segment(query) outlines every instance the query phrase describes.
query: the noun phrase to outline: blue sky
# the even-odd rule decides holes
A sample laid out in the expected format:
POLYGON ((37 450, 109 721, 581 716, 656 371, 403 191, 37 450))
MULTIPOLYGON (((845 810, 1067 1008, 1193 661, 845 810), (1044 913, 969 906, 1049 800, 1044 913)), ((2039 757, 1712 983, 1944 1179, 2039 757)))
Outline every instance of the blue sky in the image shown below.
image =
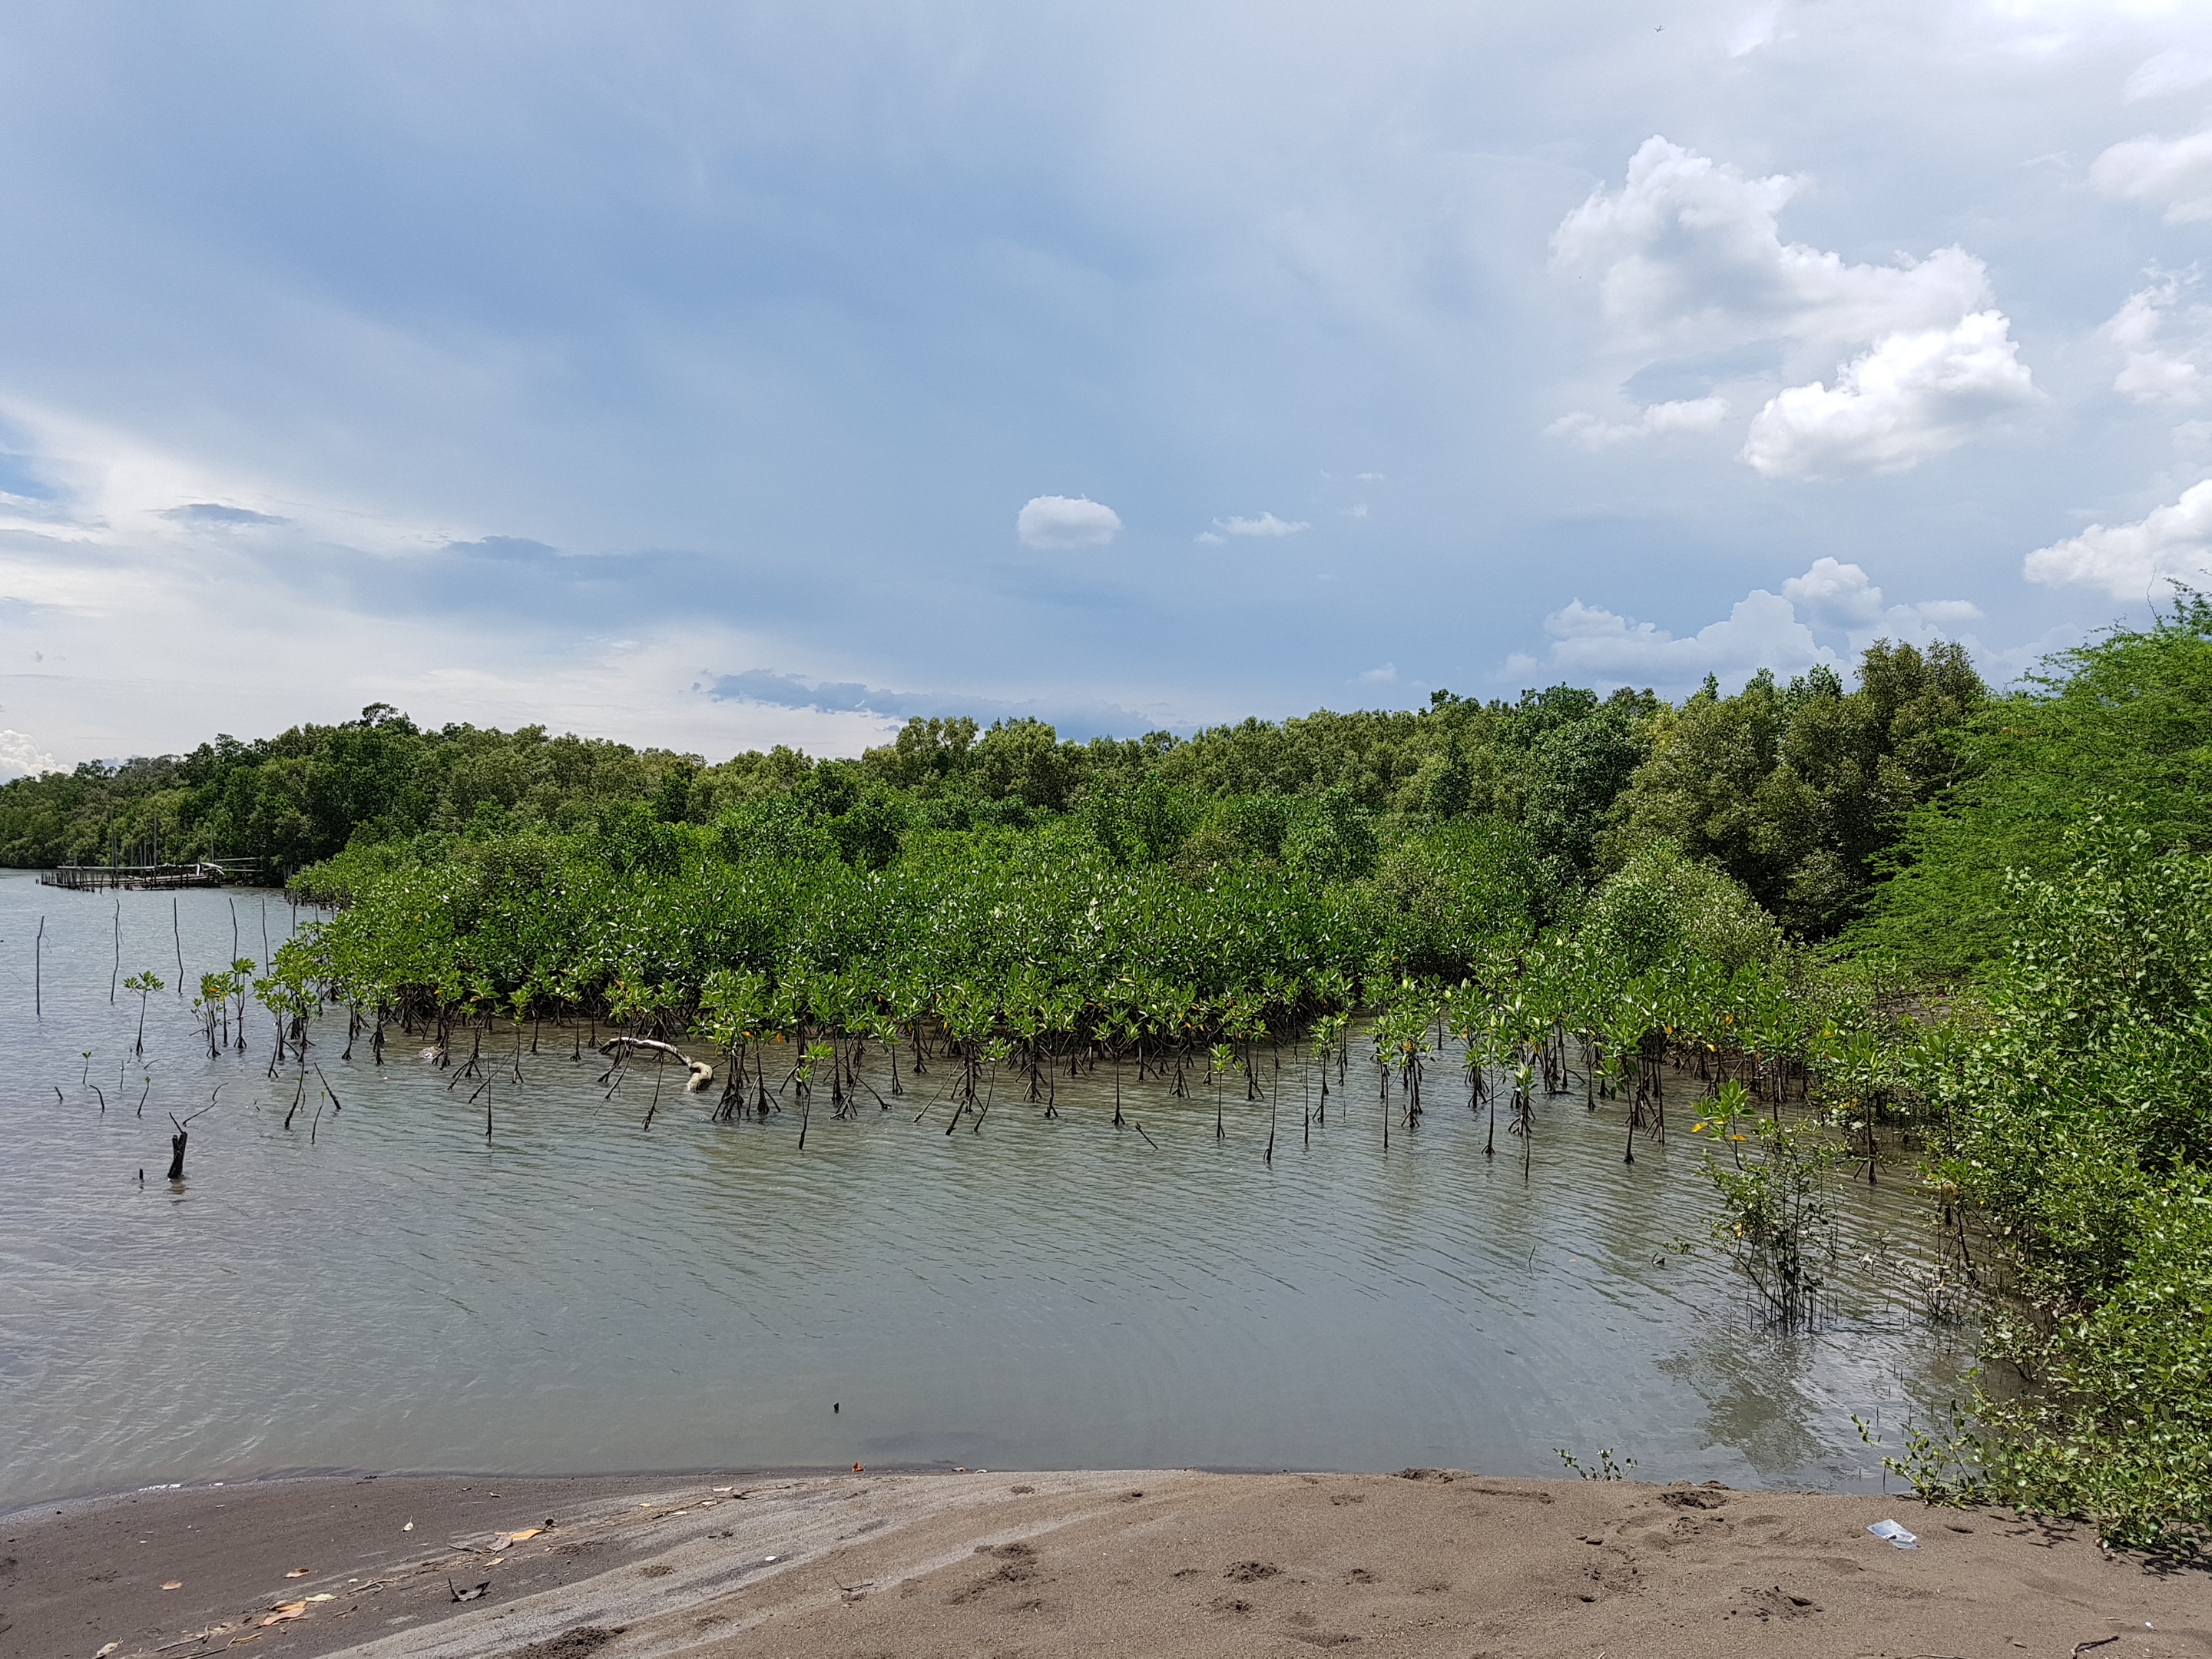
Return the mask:
POLYGON ((1078 735, 1578 683, 1687 687, 1850 656, 1872 637, 1960 638, 1998 680, 2212 563, 2212 9, 2200 4, 1768 0, 1575 6, 1206 4, 1164 5, 21 7, 0 36, 0 770, 175 747, 393 702, 425 720, 531 721, 709 755, 780 740, 850 753, 913 712, 1036 713, 1078 735))

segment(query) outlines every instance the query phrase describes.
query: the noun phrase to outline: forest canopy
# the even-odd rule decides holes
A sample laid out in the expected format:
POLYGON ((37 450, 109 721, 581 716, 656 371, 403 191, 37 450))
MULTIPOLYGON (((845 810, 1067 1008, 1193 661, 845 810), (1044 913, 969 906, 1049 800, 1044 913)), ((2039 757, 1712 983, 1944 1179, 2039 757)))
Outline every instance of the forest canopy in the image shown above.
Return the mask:
POLYGON ((349 849, 482 837, 513 830, 607 834, 634 815, 824 848, 860 869, 888 866, 910 835, 1076 820, 1115 859, 1194 869, 1244 860, 1364 876, 1382 851, 1447 824, 1484 823, 1524 842, 1547 890, 1575 890, 1659 839, 1728 873, 1797 934, 1824 939, 1858 915, 1905 817, 1953 781, 1953 738, 1988 699, 1963 650, 1880 643, 1863 653, 1854 690, 1824 666, 1783 684, 1764 672, 1731 696, 1710 684, 1679 705, 1625 689, 1605 696, 1565 684, 1485 702, 1437 691, 1421 710, 1334 713, 1076 744, 1036 720, 912 719, 890 743, 854 759, 817 759, 783 746, 708 764, 702 757, 523 729, 422 728, 389 705, 372 705, 356 720, 247 742, 223 735, 185 755, 93 763, 0 785, 0 864, 40 867, 61 863, 227 858, 278 881, 349 849))

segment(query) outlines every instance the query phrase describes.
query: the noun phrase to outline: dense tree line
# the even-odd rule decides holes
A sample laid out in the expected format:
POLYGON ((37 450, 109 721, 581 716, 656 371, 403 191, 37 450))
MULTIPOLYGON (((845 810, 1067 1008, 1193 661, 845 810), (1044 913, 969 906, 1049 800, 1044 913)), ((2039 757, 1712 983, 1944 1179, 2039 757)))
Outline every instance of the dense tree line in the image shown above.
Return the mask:
POLYGON ((860 759, 816 759, 782 746, 710 765, 701 757, 521 729, 509 733, 459 725, 426 731, 385 704, 337 726, 305 726, 250 744, 223 736, 187 755, 86 765, 0 786, 0 861, 21 866, 130 859, 156 845, 166 860, 228 855, 279 879, 352 847, 436 836, 480 837, 530 825, 563 833, 611 824, 641 808, 658 819, 827 848, 858 868, 885 867, 909 834, 1079 818, 1114 857, 1195 868, 1252 857, 1319 871, 1365 871, 1379 849, 1438 823, 1495 822, 1525 836, 1552 888, 1571 891, 1660 838, 1724 870, 1796 932, 1821 938, 1856 915, 1910 811, 1942 791, 1955 763, 1948 740, 1984 701, 1981 684, 1958 648, 1881 645, 1863 654, 1855 690, 1824 668, 1783 685, 1764 673, 1732 697, 1710 686, 1676 707, 1646 692, 1597 693, 1565 685, 1486 702, 1438 691, 1419 711, 1317 712, 1304 718, 1074 744, 1037 720, 918 719, 860 759))

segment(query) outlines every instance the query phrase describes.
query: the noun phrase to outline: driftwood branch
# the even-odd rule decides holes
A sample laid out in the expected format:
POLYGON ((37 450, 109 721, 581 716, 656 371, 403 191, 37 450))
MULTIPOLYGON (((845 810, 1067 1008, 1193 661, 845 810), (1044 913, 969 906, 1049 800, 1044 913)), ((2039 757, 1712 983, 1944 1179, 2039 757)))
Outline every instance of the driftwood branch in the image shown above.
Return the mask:
POLYGON ((696 1092, 704 1089, 713 1080, 715 1074, 714 1066, 706 1062, 690 1059, 672 1045, 659 1041, 626 1036, 618 1036, 597 1045, 600 1052, 618 1063, 627 1060, 632 1054, 641 1052, 659 1054, 686 1067, 690 1076, 685 1086, 687 1091, 696 1092))

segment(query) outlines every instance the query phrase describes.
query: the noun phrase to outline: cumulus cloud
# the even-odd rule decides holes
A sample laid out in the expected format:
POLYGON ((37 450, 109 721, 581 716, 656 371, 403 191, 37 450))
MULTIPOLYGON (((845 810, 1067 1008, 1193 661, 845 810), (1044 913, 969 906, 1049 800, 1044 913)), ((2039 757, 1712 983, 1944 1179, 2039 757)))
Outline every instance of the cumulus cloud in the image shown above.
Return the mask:
POLYGON ((2130 295, 2121 308, 2100 331, 2101 337, 2122 352, 2124 362, 2114 381, 2114 390, 2136 401, 2189 406, 2203 401, 2208 386, 2207 368, 2212 366, 2212 308, 2182 304, 2185 291, 2197 281, 2194 271, 2183 275, 2161 273, 2147 287, 2130 295))
POLYGON ((2212 56, 2177 48, 2157 54, 2135 69, 2124 86, 2123 95, 2127 101, 2136 101, 2188 91, 2212 81, 2212 56))
POLYGON ((1805 574, 1784 581, 1783 593, 1794 607, 1804 610, 1813 620, 1842 630, 1867 625, 1881 617, 1882 594, 1861 566, 1824 556, 1817 559, 1805 574))
POLYGON ((1729 617, 1686 636, 1676 636, 1653 624, 1575 600, 1544 620, 1553 666, 1613 682, 1641 681, 1676 685, 1693 683, 1709 672, 1741 680, 1762 666, 1792 672, 1834 658, 1833 652, 1816 641, 1810 629, 1796 618, 1790 600, 1758 588, 1734 605, 1729 617))
POLYGON ((0 728, 0 778, 33 775, 58 769, 58 763, 53 756, 42 750, 29 735, 7 728, 0 728))
MULTIPOLYGON (((1549 669, 1611 684, 1635 683, 1678 688, 1693 684, 1710 673, 1736 685, 1760 668, 1792 675, 1820 662, 1840 666, 1843 657, 1815 632, 1845 635, 1848 649, 1854 653, 1880 636, 1923 644, 1982 614, 1971 602, 1952 599, 1890 605, 1863 567, 1823 556, 1802 574, 1785 580, 1780 595, 1759 587, 1735 604, 1728 617, 1679 636, 1656 625, 1576 599, 1545 619, 1549 669)), ((1517 656, 1506 664, 1508 673, 1533 672, 1540 665, 1534 659, 1517 656)))
POLYGON ((2100 155, 2090 171, 2093 185, 2106 196, 2163 209, 2166 222, 2178 224, 2212 221, 2212 127, 2172 140, 2146 136, 2113 145, 2100 155))
POLYGON ((1918 618, 1940 629, 1981 619, 1984 613, 1972 602, 1961 599, 1923 601, 1911 607, 1894 607, 1888 615, 1895 621, 1900 610, 1907 609, 1918 618))
POLYGON ((1395 683, 1398 678, 1398 671, 1394 660, 1362 672, 1358 677, 1358 682, 1372 684, 1388 684, 1395 683))
MULTIPOLYGON (((1279 518, 1270 511, 1264 511, 1256 517, 1233 517, 1214 520, 1215 530, 1220 533, 1212 538, 1218 541, 1219 536, 1255 538, 1282 538, 1305 532, 1311 527, 1308 521, 1287 521, 1279 518)), ((1208 540, 1208 535, 1202 534, 1199 540, 1208 540)))
POLYGON ((2116 599, 2142 600, 2164 580, 2201 583, 2212 568, 2212 478, 2186 489, 2174 503, 2159 507, 2137 522, 2109 527, 2094 524, 2079 536, 2039 549, 2027 556, 2023 572, 2029 580, 2051 585, 2078 585, 2101 588, 2116 599))
POLYGON ((1897 605, 1886 605, 1883 592, 1861 565, 1824 556, 1815 560, 1804 574, 1784 581, 1782 592, 1802 618, 1814 627, 1850 635, 1856 649, 1880 634, 1920 642, 1949 627, 1979 619, 1983 613, 1973 603, 1961 599, 1942 599, 1897 605))
MULTIPOLYGON (((1741 458, 1767 477, 1799 478, 1903 471, 1966 441, 1985 421, 2036 395, 1980 259, 1956 246, 1889 264, 1850 264, 1833 252, 1783 240, 1778 215, 1805 182, 1791 174, 1759 178, 1655 136, 1638 149, 1619 191, 1601 186, 1561 222, 1552 241, 1556 270, 1595 277, 1601 309, 1622 348, 1651 361, 1660 353, 1719 353, 1763 342, 1780 348, 1786 369, 1814 370, 1824 353, 1849 353, 1832 380, 1785 386, 1756 416, 1741 458)), ((1593 416, 1569 416, 1550 430, 1598 448, 1660 430, 1708 429, 1726 417, 1711 396, 1651 406, 1633 422, 1609 424, 1593 416)))
POLYGON ((1027 501, 1018 514, 1017 529, 1021 542, 1034 549, 1056 550, 1100 546, 1110 544, 1122 529, 1122 520, 1111 507, 1084 497, 1040 495, 1027 501))
POLYGON ((1647 437, 1706 433, 1717 429, 1730 412, 1725 398, 1711 396, 1700 398, 1659 403, 1644 407, 1635 420, 1611 423, 1582 410, 1565 415, 1545 428, 1545 435, 1576 441, 1594 452, 1647 437))
POLYGON ((2037 398, 2037 392, 2002 313, 1987 311, 1969 314, 1953 327, 1893 334, 1839 370, 1833 388, 1821 382, 1787 388, 1767 403, 1753 422, 1741 458, 1768 477, 1811 479, 1859 472, 1887 473, 1905 471, 1966 442, 1991 418, 2037 398))
POLYGON ((1739 170, 1655 136, 1638 149, 1619 191, 1600 187, 1562 222, 1552 241, 1557 267, 1597 276, 1602 314, 1629 340, 1655 347, 1705 349, 1776 338, 1834 343, 1870 340, 1892 331, 1948 325, 1991 298, 1985 267, 1955 246, 1915 262, 1885 266, 1846 264, 1837 253, 1782 240, 1778 214, 1806 182, 1790 174, 1750 179, 1739 170))

